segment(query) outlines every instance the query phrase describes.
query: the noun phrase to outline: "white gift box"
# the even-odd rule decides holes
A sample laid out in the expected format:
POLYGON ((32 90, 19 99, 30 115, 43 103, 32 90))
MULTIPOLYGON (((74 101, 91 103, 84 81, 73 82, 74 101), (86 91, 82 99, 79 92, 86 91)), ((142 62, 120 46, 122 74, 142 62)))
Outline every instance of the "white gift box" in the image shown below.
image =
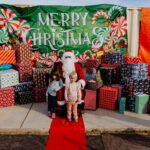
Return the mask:
POLYGON ((13 69, 8 69, 10 70, 4 70, 0 71, 0 88, 8 87, 13 86, 19 84, 19 78, 18 71, 17 71, 13 69))

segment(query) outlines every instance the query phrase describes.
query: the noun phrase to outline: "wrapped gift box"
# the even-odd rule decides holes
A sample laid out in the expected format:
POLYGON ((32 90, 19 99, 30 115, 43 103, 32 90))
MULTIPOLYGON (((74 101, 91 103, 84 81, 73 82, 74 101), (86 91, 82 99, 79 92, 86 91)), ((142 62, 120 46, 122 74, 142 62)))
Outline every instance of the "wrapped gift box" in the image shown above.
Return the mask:
POLYGON ((123 78, 125 79, 121 79, 122 89, 123 87, 122 91, 122 95, 124 96, 128 96, 127 95, 131 96, 143 93, 145 94, 149 94, 150 85, 149 83, 149 79, 137 79, 127 78, 123 78))
POLYGON ((29 81, 31 82, 24 82, 17 84, 19 85, 14 86, 15 92, 19 92, 32 91, 33 89, 33 82, 29 81))
POLYGON ((46 100, 46 90, 48 89, 44 88, 34 88, 33 91, 34 95, 33 102, 45 102, 46 100))
POLYGON ((140 57, 135 57, 129 56, 131 57, 125 57, 125 62, 128 63, 141 63, 142 61, 140 57))
POLYGON ((91 90, 95 90, 101 87, 103 83, 101 82, 95 82, 97 81, 93 82, 87 81, 85 87, 87 89, 91 90))
POLYGON ((33 92, 31 91, 27 91, 23 92, 17 92, 15 98, 15 103, 19 104, 23 104, 32 103, 33 101, 33 92))
POLYGON ((20 82, 25 82, 32 81, 32 64, 18 64, 16 65, 18 72, 19 70, 19 78, 20 82))
POLYGON ((102 80, 104 85, 118 84, 117 83, 119 82, 119 78, 117 78, 116 69, 113 67, 100 67, 100 71, 102 80))
POLYGON ((29 44, 21 44, 19 45, 15 45, 16 55, 16 59, 18 64, 32 64, 31 57, 31 52, 30 48, 31 48, 29 44))
POLYGON ((45 82, 49 80, 47 80, 49 76, 49 75, 51 72, 51 68, 33 68, 33 77, 34 87, 37 88, 46 88, 47 83, 45 82))
POLYGON ((120 64, 124 61, 123 60, 122 52, 106 52, 105 55, 105 63, 108 64, 120 64))
POLYGON ((96 110, 96 108, 97 104, 96 106, 98 99, 98 94, 99 90, 90 90, 86 89, 86 93, 84 101, 85 103, 84 109, 91 110, 96 110))
POLYGON ((149 99, 149 95, 147 94, 143 94, 141 95, 137 95, 136 97, 135 108, 135 112, 138 113, 147 113, 148 103, 149 99))
POLYGON ((123 97, 119 100, 119 113, 124 114, 124 113, 126 106, 126 99, 127 98, 123 97))
POLYGON ((131 64, 126 63, 124 64, 122 64, 121 67, 121 76, 122 78, 126 77, 137 78, 147 79, 148 75, 148 64, 142 63, 129 63, 131 64))
POLYGON ((0 50, 0 65, 5 64, 16 64, 15 51, 16 50, 0 50))
POLYGON ((12 86, 19 84, 19 80, 18 71, 17 71, 13 69, 8 69, 10 70, 4 70, 0 71, 0 88, 2 88, 12 86))
POLYGON ((112 87, 116 87, 118 90, 118 102, 121 98, 122 94, 122 86, 119 84, 112 84, 112 87))
POLYGON ((115 110, 116 108, 116 104, 118 96, 118 89, 114 87, 104 86, 100 88, 100 97, 99 104, 100 108, 110 109, 111 110, 115 110))
POLYGON ((133 96, 129 96, 127 97, 127 101, 126 108, 130 111, 135 112, 135 102, 136 96, 134 94, 133 96))
POLYGON ((14 88, 10 87, 11 88, 4 88, 0 89, 0 107, 13 106, 14 104, 14 88))
POLYGON ((88 73, 92 73, 93 70, 94 69, 92 68, 97 69, 100 64, 100 61, 97 59, 87 59, 86 64, 87 68, 86 66, 86 72, 88 73))

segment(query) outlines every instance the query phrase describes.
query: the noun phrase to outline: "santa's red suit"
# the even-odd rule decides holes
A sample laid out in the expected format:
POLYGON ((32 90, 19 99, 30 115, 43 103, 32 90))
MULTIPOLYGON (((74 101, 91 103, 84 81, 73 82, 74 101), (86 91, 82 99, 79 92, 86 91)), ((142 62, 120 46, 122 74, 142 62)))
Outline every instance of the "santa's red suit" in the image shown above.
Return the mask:
MULTIPOLYGON (((77 62, 75 62, 73 63, 74 67, 74 72, 75 70, 78 76, 77 83, 78 81, 81 85, 81 88, 84 89, 85 83, 85 78, 81 65, 77 62)), ((62 63, 58 65, 57 68, 58 71, 65 86, 65 83, 66 85, 68 81, 67 80, 69 79, 69 75, 68 74, 68 79, 66 79, 67 77, 63 74, 65 74, 63 68, 63 63, 62 63)), ((61 106, 65 104, 64 95, 64 88, 65 90, 64 86, 62 89, 58 91, 57 96, 58 94, 57 101, 58 105, 61 106)), ((65 52, 63 56, 64 58, 70 56, 72 60, 73 59, 75 58, 75 57, 73 52, 69 50, 65 52)), ((84 102, 83 99, 78 103, 80 103, 84 102)))

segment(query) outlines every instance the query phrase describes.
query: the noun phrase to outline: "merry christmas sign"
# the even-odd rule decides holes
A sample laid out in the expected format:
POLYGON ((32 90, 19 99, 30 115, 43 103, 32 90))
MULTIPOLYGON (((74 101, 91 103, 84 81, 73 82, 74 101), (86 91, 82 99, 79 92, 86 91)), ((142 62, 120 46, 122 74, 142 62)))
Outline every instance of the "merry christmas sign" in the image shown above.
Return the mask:
POLYGON ((75 51, 76 56, 80 57, 85 56, 84 53, 87 49, 94 53, 100 50, 103 46, 107 44, 107 47, 112 50, 112 51, 116 49, 116 45, 119 50, 124 52, 127 45, 127 29, 126 8, 124 7, 114 5, 102 4, 103 5, 87 6, 40 6, 21 8, 13 6, 7 5, 0 5, 0 45, 4 46, 5 44, 10 45, 21 43, 27 43, 32 46, 32 50, 36 50, 41 53, 48 52, 58 52, 61 50, 71 49, 75 51))

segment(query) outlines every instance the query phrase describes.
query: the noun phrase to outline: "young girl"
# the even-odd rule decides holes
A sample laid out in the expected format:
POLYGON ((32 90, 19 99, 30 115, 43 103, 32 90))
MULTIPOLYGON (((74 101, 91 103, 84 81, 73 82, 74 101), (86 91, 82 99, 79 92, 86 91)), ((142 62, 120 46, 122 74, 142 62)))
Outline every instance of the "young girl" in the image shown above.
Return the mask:
POLYGON ((48 116, 54 118, 55 118, 55 112, 57 104, 57 92, 61 87, 59 81, 60 83, 59 79, 60 80, 59 74, 56 70, 55 72, 52 72, 50 76, 50 79, 48 87, 46 93, 46 95, 48 99, 48 116))
POLYGON ((69 75, 70 81, 70 83, 66 85, 65 90, 65 98, 67 105, 67 117, 68 121, 71 121, 72 110, 73 111, 73 115, 75 123, 76 122, 78 122, 77 106, 77 104, 81 99, 81 89, 80 84, 76 82, 77 78, 77 74, 75 71, 73 72, 69 75))

